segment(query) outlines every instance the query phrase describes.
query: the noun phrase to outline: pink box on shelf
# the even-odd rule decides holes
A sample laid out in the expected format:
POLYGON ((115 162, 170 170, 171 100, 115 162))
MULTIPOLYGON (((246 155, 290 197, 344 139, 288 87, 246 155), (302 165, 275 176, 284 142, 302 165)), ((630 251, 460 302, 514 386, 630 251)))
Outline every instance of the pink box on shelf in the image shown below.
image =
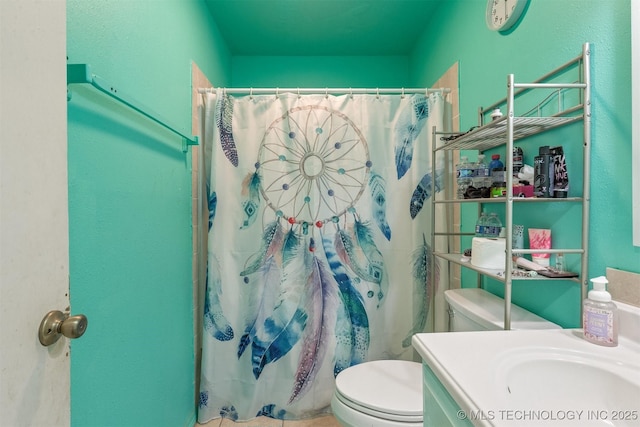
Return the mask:
POLYGON ((531 185, 514 185, 512 186, 513 192, 513 197, 534 197, 533 186, 531 185))

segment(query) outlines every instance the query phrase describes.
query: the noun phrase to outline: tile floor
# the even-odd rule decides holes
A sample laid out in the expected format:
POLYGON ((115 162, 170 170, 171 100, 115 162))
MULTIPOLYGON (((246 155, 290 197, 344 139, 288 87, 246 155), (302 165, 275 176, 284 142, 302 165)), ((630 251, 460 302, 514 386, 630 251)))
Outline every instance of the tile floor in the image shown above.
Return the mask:
POLYGON ((334 417, 329 415, 306 420, 294 421, 288 421, 278 420, 266 417, 259 417, 247 422, 236 422, 226 419, 216 419, 204 424, 196 424, 196 427, 340 427, 340 425, 334 417))

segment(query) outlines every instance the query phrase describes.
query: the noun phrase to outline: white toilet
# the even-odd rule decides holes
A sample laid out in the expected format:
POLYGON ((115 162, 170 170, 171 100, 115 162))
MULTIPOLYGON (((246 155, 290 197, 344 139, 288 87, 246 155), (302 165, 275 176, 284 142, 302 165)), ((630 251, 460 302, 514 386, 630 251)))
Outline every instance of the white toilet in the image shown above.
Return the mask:
MULTIPOLYGON (((479 288, 450 289, 443 293, 450 307, 450 323, 449 330, 454 332, 465 331, 502 330, 504 323, 504 299, 479 288)), ((552 323, 512 303, 511 308, 511 330, 537 329, 562 329, 559 325, 552 323)))
MULTIPOLYGON (((333 413, 340 424, 346 427, 418 427, 423 425, 422 372, 422 363, 400 360, 378 360, 364 363, 347 368, 336 376, 336 387, 331 404, 333 413)), ((503 329, 504 307, 504 300, 488 292, 478 288, 445 290, 445 298, 450 306, 450 331, 465 331, 498 330, 503 329)), ((515 330, 520 329, 555 329, 561 327, 513 304, 511 310, 511 328, 515 330)))
POLYGON ((422 387, 422 365, 416 362, 400 360, 378 360, 352 366, 340 372, 336 378, 336 387, 331 404, 333 414, 340 424, 346 427, 395 427, 399 426, 414 427, 421 427, 423 418, 422 387))

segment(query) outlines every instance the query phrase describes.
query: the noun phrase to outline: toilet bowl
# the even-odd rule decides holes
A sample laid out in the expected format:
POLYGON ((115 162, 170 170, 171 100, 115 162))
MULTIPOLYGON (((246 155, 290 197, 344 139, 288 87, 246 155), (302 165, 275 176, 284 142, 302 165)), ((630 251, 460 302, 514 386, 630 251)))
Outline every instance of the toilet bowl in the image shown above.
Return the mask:
POLYGON ((401 360, 379 360, 364 363, 347 368, 338 374, 336 378, 336 387, 331 404, 333 413, 340 424, 346 427, 418 427, 423 425, 422 379, 422 367, 420 363, 401 360))
MULTIPOLYGON (((331 407, 335 417, 343 427, 417 427, 423 425, 422 367, 420 363, 400 360, 378 360, 349 367, 338 374, 336 378, 336 388, 332 398, 331 407)), ((504 311, 504 300, 482 289, 476 288, 445 290, 445 297, 450 307, 450 332, 466 331, 497 330, 503 329, 504 311)), ((552 329, 561 327, 513 304, 511 310, 511 329, 552 329)))

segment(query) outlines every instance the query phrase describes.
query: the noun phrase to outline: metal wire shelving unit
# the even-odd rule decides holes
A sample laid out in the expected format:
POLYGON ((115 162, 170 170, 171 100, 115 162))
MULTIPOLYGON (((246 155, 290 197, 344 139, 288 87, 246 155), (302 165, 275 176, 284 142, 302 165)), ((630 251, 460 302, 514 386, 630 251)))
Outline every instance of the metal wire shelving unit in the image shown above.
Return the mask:
MULTIPOLYGON (((448 263, 453 263, 504 283, 504 330, 511 330, 511 306, 512 284, 514 280, 559 280, 546 278, 513 277, 512 273, 514 265, 512 241, 513 205, 523 203, 579 203, 582 207, 582 231, 580 247, 566 248, 556 248, 548 250, 516 249, 517 254, 552 253, 561 253, 579 254, 581 258, 579 277, 572 280, 581 284, 581 300, 585 298, 588 284, 588 262, 590 178, 591 110, 590 46, 585 42, 581 54, 533 82, 524 83, 516 82, 513 74, 507 75, 507 96, 491 105, 479 108, 479 126, 464 134, 456 134, 441 132, 434 128, 432 132, 433 143, 432 170, 435 170, 436 153, 447 151, 476 150, 481 152, 498 147, 505 147, 507 155, 505 160, 506 172, 506 197, 490 199, 461 199, 432 200, 432 248, 436 248, 436 238, 456 236, 473 236, 474 232, 456 232, 436 230, 435 212, 437 205, 477 203, 479 212, 484 204, 500 203, 505 205, 505 271, 482 269, 460 259, 462 254, 433 251, 434 265, 438 259, 448 263), (516 141, 556 129, 575 122, 582 122, 583 132, 582 148, 583 174, 583 184, 580 197, 559 198, 522 198, 513 196, 513 165, 510 156, 516 141), (517 101, 539 89, 550 90, 558 103, 552 114, 544 114, 549 102, 549 96, 524 114, 515 115, 514 108, 517 101), (485 116, 494 109, 506 105, 506 115, 496 120, 484 124, 485 116), (569 70, 576 69, 578 75, 577 80, 562 82, 569 70), (565 91, 577 92, 575 99, 566 106, 565 91), (438 141, 446 134, 445 142, 438 141)), ((434 180, 431 194, 437 194, 434 180)))

